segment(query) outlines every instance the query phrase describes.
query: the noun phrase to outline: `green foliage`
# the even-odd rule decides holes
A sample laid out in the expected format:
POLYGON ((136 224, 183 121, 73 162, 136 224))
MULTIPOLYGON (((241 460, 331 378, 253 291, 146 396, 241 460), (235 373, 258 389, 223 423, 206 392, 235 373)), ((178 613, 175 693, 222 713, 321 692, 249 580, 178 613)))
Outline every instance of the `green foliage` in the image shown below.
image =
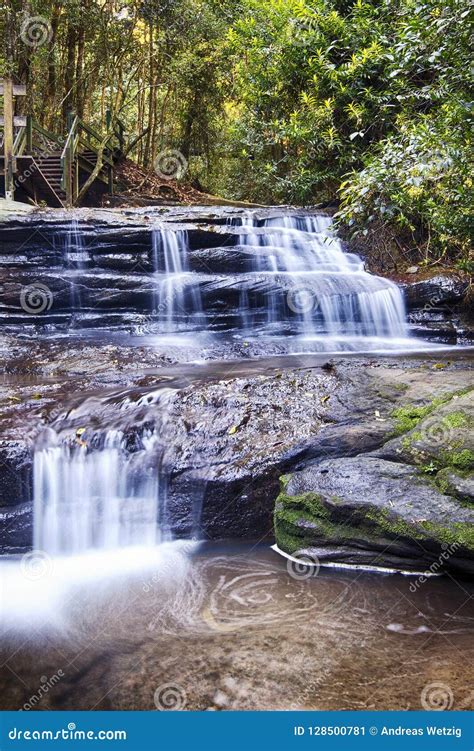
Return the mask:
MULTIPOLYGON (((470 246, 472 195, 472 181, 469 171, 469 134, 466 126, 464 109, 455 104, 445 104, 439 113, 420 116, 415 121, 402 125, 398 134, 383 141, 373 154, 367 156, 364 169, 353 172, 341 187, 342 207, 339 216, 358 232, 367 232, 372 221, 381 219, 402 230, 408 229, 416 242, 426 237, 431 238, 438 258, 449 254, 454 256, 468 254, 470 246)), ((466 266, 466 259, 459 264, 466 266)))
POLYGON ((131 154, 141 164, 150 168, 161 149, 181 149, 189 165, 188 177, 195 177, 210 191, 233 198, 272 203, 316 203, 341 199, 339 219, 355 233, 367 233, 383 224, 389 236, 408 238, 410 244, 423 250, 426 264, 452 258, 461 272, 474 270, 469 248, 472 196, 470 114, 470 12, 465 0, 232 0, 130 0, 102 5, 86 0, 33 0, 26 5, 19 0, 6 0, 7 45, 0 53, 0 67, 28 85, 28 108, 42 124, 58 132, 65 124, 67 110, 74 110, 103 131, 107 106, 118 114, 132 136, 144 133, 131 154), (26 44, 21 30, 29 17, 42 16, 50 30, 40 43, 26 44))
POLYGON ((459 257, 459 268, 467 269, 473 184, 468 169, 472 158, 469 122, 469 17, 464 0, 422 0, 346 3, 323 0, 245 0, 243 14, 228 33, 228 47, 234 61, 234 95, 240 106, 229 137, 248 159, 227 176, 234 195, 258 200, 306 203, 334 199, 339 188, 342 201, 340 220, 357 232, 369 233, 372 222, 389 224, 397 232, 408 233, 416 245, 424 245, 427 259, 448 254, 459 257))

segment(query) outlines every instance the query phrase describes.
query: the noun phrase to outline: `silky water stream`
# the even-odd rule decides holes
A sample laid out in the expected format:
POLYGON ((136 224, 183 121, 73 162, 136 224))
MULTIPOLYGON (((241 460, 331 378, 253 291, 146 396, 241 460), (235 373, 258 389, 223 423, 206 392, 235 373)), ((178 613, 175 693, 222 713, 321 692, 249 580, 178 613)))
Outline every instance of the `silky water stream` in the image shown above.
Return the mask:
MULTIPOLYGON (((293 568, 261 542, 203 542, 199 522, 199 487, 187 539, 175 539, 167 491, 174 469, 172 401, 180 398, 179 389, 164 387, 136 398, 128 394, 117 399, 118 420, 100 426, 84 405, 67 408, 38 437, 34 458, 34 531, 32 551, 2 560, 2 669, 0 681, 3 708, 48 709, 299 709, 417 709, 425 686, 442 681, 447 704, 469 708, 468 669, 469 638, 468 585, 437 578, 413 589, 413 577, 320 569, 319 575, 293 568), (141 429, 131 437, 126 416, 141 410, 141 429), (147 409, 156 415, 151 428, 147 423, 147 409)), ((416 348, 408 334, 402 295, 396 284, 365 272, 362 259, 344 250, 327 216, 289 213, 262 218, 254 212, 244 212, 226 221, 235 245, 225 253, 192 247, 188 230, 155 224, 151 234, 151 308, 145 325, 147 337, 193 340, 193 357, 218 343, 221 354, 231 341, 258 342, 262 353, 368 352, 416 348)), ((65 262, 76 275, 88 257, 75 224, 66 243, 65 262)), ((77 290, 70 298, 77 323, 86 298, 77 290)))

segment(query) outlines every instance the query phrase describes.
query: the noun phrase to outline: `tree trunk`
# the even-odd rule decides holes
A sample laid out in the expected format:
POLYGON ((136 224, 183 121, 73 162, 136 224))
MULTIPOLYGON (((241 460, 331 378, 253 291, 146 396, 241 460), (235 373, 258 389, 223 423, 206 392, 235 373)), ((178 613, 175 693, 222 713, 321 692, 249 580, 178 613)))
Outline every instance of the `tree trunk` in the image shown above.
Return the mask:
POLYGON ((153 27, 150 23, 149 30, 150 34, 149 43, 149 74, 148 79, 149 83, 148 104, 148 131, 146 141, 144 157, 144 166, 149 167, 151 160, 151 140, 152 136, 156 95, 156 90, 154 86, 154 71, 153 48, 153 27))
POLYGON ((57 115, 56 110, 57 93, 56 89, 57 83, 55 49, 60 16, 60 8, 59 4, 55 2, 52 9, 51 26, 52 31, 51 38, 48 45, 48 60, 45 108, 47 112, 47 125, 53 130, 56 124, 57 115))
POLYGON ((62 115, 64 128, 66 125, 68 111, 73 111, 75 102, 74 97, 74 84, 75 62, 76 31, 73 25, 69 22, 68 26, 66 43, 67 51, 66 63, 64 79, 64 92, 62 106, 62 115))

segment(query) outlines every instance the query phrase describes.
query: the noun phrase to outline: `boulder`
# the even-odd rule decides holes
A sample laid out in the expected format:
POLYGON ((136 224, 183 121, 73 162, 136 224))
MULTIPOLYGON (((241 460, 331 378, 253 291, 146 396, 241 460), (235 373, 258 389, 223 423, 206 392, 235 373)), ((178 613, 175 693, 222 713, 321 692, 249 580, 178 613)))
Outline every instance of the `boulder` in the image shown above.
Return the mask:
POLYGON ((297 557, 306 556, 321 561, 376 566, 418 571, 432 568, 432 573, 447 570, 474 572, 474 511, 436 488, 414 467, 372 456, 360 456, 326 460, 282 480, 282 489, 275 506, 275 531, 277 543, 282 550, 297 557))
POLYGON ((469 285, 467 280, 454 276, 445 276, 439 275, 428 279, 416 282, 404 286, 405 298, 408 310, 424 308, 428 310, 437 308, 444 305, 460 303, 463 301, 469 285))

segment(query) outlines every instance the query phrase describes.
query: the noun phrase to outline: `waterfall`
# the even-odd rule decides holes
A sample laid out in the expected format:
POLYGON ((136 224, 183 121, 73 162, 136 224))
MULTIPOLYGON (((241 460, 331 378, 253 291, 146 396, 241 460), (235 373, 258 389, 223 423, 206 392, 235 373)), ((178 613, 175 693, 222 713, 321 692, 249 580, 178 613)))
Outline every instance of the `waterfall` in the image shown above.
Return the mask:
POLYGON ((79 227, 79 223, 77 218, 72 218, 70 224, 70 229, 65 232, 63 240, 63 249, 65 264, 66 267, 73 268, 82 268, 85 262, 88 261, 88 255, 85 249, 84 237, 79 227))
POLYGON ((154 300, 155 306, 154 313, 165 331, 171 332, 180 327, 180 323, 192 323, 197 327, 202 319, 202 304, 199 290, 190 274, 188 258, 189 250, 188 236, 186 231, 182 230, 173 231, 155 226, 152 231, 152 246, 153 268, 158 280, 158 288, 154 300))
POLYGON ((70 306, 73 313, 79 312, 82 306, 81 291, 75 279, 75 272, 79 272, 84 269, 89 257, 85 248, 84 238, 79 226, 77 218, 71 218, 70 229, 66 231, 62 240, 62 250, 64 262, 64 266, 70 273, 70 306))
MULTIPOLYGON (((308 351, 382 348, 406 336, 405 315, 401 293, 395 284, 366 272, 361 257, 346 251, 333 232, 331 219, 326 216, 289 215, 258 217, 255 212, 245 212, 212 237, 213 244, 228 243, 220 247, 191 248, 188 231, 155 225, 152 234, 153 287, 154 291, 152 323, 159 334, 166 332, 175 336, 184 331, 223 333, 227 336, 262 340, 262 353, 270 336, 289 351, 308 351)), ((167 495, 169 458, 164 459, 173 431, 166 428, 169 417, 167 388, 154 394, 147 394, 145 401, 124 399, 119 411, 158 409, 159 417, 153 421, 153 430, 142 428, 132 441, 123 420, 96 433, 93 428, 81 429, 77 409, 65 429, 61 417, 58 429, 50 429, 34 456, 34 548, 53 554, 75 554, 91 550, 155 544, 170 537, 167 495)), ((65 264, 80 264, 84 249, 77 225, 72 224, 65 247, 65 264)), ((81 414, 88 414, 86 403, 81 414)))
POLYGON ((330 337, 385 337, 402 338, 406 336, 405 310, 401 293, 394 283, 367 273, 360 257, 344 251, 341 243, 331 231, 331 218, 324 216, 285 216, 256 220, 252 214, 246 214, 242 219, 238 245, 255 249, 254 272, 272 280, 267 295, 267 322, 296 317, 299 331, 307 337, 324 334, 330 337))
POLYGON ((346 251, 333 231, 331 217, 323 215, 284 214, 260 218, 254 210, 226 220, 233 246, 191 250, 187 231, 159 226, 153 229, 152 250, 157 292, 154 298, 155 319, 158 323, 158 333, 227 331, 238 337, 252 338, 285 337, 288 351, 351 350, 385 347, 388 340, 401 340, 408 336, 402 294, 394 283, 366 272, 361 257, 346 251))
MULTIPOLYGON (((95 437, 79 431, 62 438, 53 431, 49 431, 34 454, 34 548, 52 555, 76 554, 98 549, 113 549, 132 546, 151 546, 170 538, 167 514, 167 474, 163 467, 165 444, 160 433, 144 430, 130 451, 130 440, 121 429, 105 430, 99 446, 95 437)), ((168 420, 167 403, 172 391, 164 389, 153 402, 163 408, 163 430, 168 420)), ((125 402, 121 408, 128 409, 131 405, 125 402)), ((134 406, 143 406, 139 401, 134 406)))

